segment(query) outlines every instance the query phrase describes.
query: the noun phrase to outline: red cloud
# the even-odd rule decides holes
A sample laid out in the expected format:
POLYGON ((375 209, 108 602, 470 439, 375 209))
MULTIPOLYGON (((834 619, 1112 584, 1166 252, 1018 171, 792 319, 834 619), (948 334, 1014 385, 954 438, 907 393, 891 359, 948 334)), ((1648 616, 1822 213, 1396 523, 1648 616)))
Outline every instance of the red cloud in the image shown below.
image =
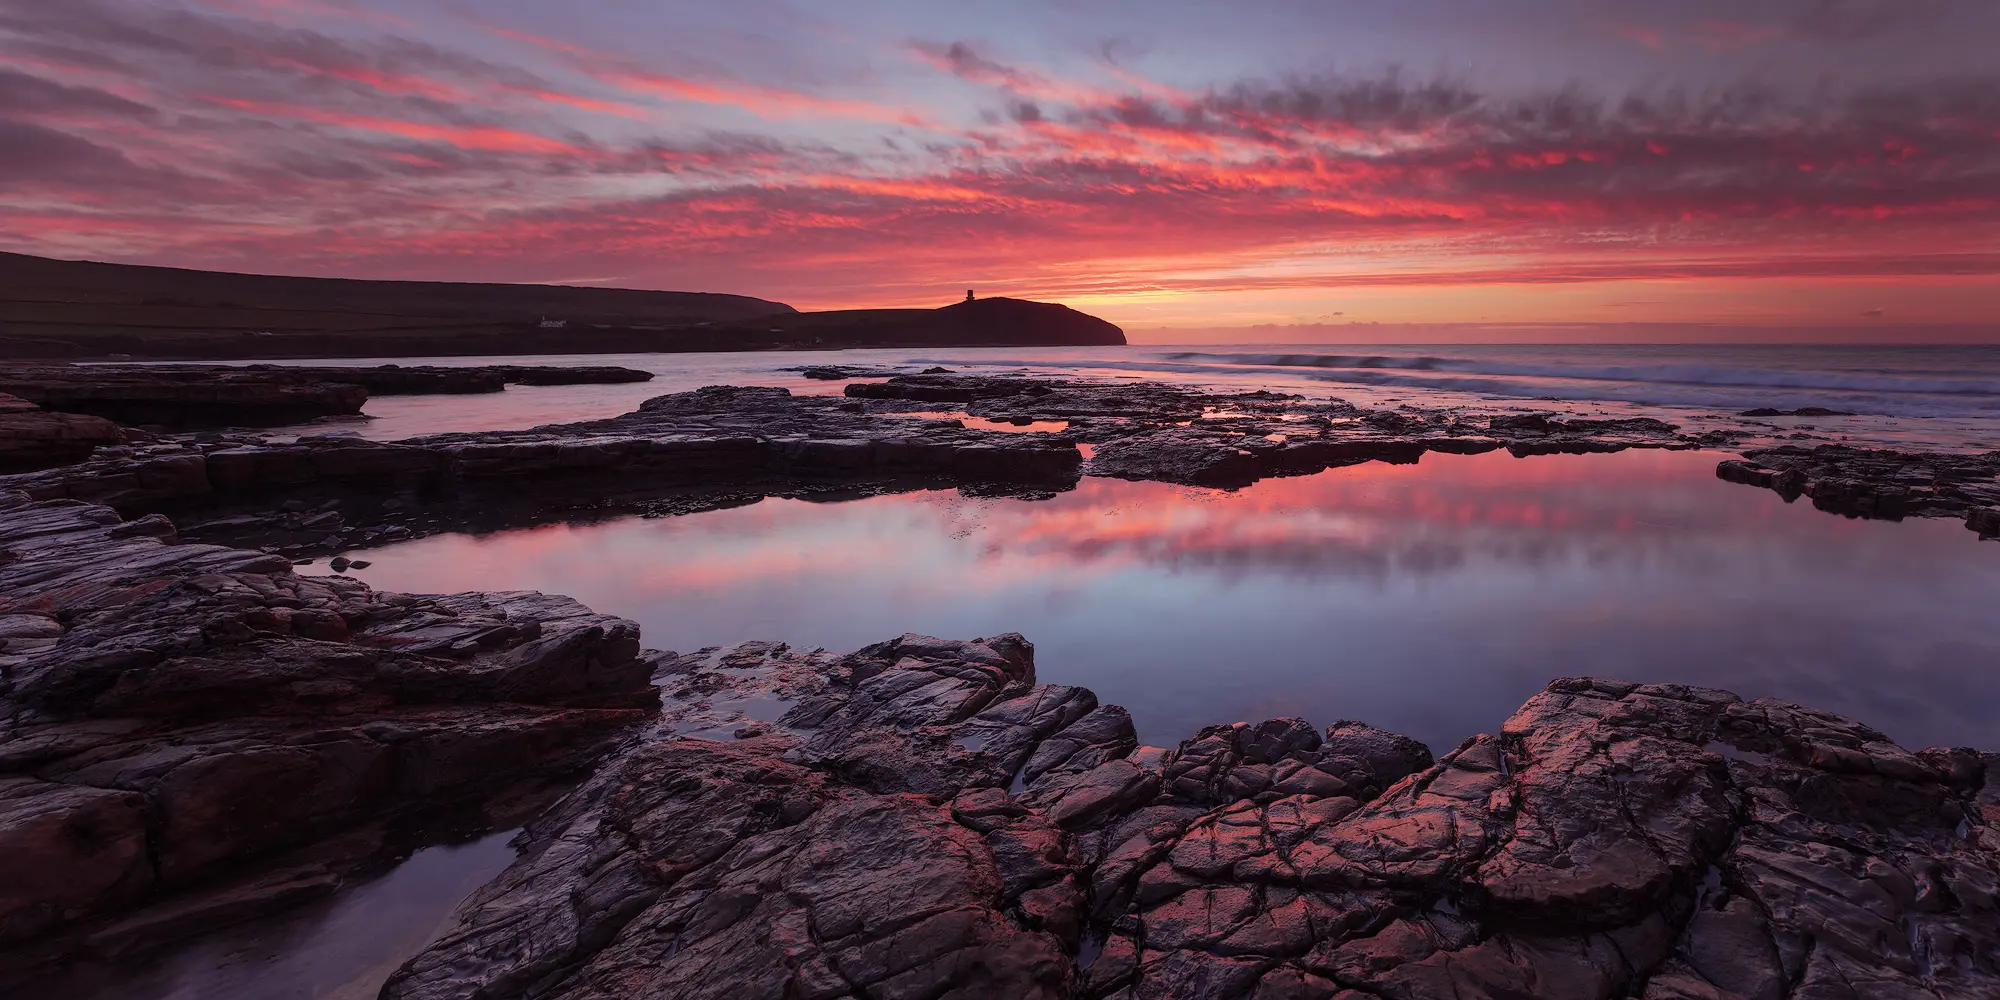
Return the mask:
POLYGON ((923 124, 921 117, 909 108, 860 100, 828 98, 793 90, 760 86, 734 80, 707 80, 662 72, 640 66, 629 58, 530 33, 498 27, 487 28, 497 35, 557 52, 568 58, 574 70, 629 92, 667 100, 733 106, 767 118, 794 118, 807 115, 827 115, 872 121, 923 124))
POLYGON ((356 39, 79 0, 14 18, 1 41, 58 70, 0 73, 0 127, 22 140, 0 154, 11 205, 0 216, 11 249, 324 273, 531 280, 587 272, 633 283, 743 291, 825 305, 918 300, 966 282, 1020 294, 1198 296, 1214 292, 1767 279, 1952 281, 2000 273, 1991 234, 2000 223, 2000 93, 1989 79, 1944 79, 1802 96, 1744 87, 1696 97, 1664 91, 1594 99, 1581 90, 1505 95, 1445 80, 1305 78, 1181 91, 1102 65, 1103 86, 1002 62, 968 46, 915 46, 919 56, 969 82, 985 106, 956 115, 854 84, 848 97, 642 60, 500 28, 531 60, 519 66, 398 37, 356 39), (701 127, 690 103, 744 111, 745 132, 701 127), (81 41, 110 37, 94 58, 81 41))
POLYGON ((353 114, 306 106, 280 104, 208 95, 205 100, 216 105, 272 118, 281 118, 380 133, 426 142, 443 143, 460 149, 548 155, 593 155, 591 150, 571 143, 500 126, 472 126, 425 123, 353 114))

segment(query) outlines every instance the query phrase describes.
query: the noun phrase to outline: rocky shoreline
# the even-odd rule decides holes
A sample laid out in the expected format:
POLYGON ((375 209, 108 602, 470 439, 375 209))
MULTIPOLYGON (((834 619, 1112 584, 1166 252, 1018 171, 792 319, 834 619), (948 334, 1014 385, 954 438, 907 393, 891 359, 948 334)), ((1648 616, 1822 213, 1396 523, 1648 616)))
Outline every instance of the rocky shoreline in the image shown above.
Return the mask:
POLYGON ((337 887, 342 872, 397 850, 400 829, 452 814, 516 811, 587 766, 657 702, 634 626, 559 597, 515 593, 419 598, 377 593, 353 580, 295 576, 287 559, 256 551, 179 543, 171 521, 156 515, 128 522, 108 508, 0 492, 0 979, 14 978, 77 954, 116 958, 337 887))
MULTIPOLYGON (((1592 419, 1533 413, 1482 414, 1409 406, 1375 409, 1266 392, 1217 393, 1163 385, 936 372, 849 383, 841 396, 794 396, 785 389, 719 386, 656 397, 621 417, 513 431, 443 434, 384 443, 328 433, 279 443, 246 431, 154 436, 130 431, 127 444, 98 448, 90 459, 35 473, 0 477, 0 489, 111 506, 130 516, 168 513, 189 537, 309 558, 439 531, 492 529, 573 517, 681 513, 779 496, 838 496, 944 487, 1029 496, 1071 489, 1083 475, 1226 488, 1368 462, 1415 463, 1424 453, 1473 454, 1504 450, 1516 456, 1599 453, 1636 448, 1743 449, 1752 432, 1722 429, 1693 433, 1654 418, 1592 419)), ((1724 480, 1772 488, 1789 500, 1806 495, 1821 509, 1861 518, 1954 517, 1985 537, 2000 533, 2000 455, 1948 455, 1788 444, 1747 449, 1717 467, 1724 480)))
POLYGON ((1280 719, 1213 726, 1172 748, 1138 747, 1130 717, 1081 688, 1037 682, 1032 646, 1018 635, 956 641, 909 635, 843 656, 758 642, 682 655, 641 652, 635 627, 559 598, 522 594, 401 597, 348 580, 298 577, 271 555, 177 542, 167 520, 15 495, 0 496, 0 618, 7 683, 0 830, 0 970, 14 980, 80 957, 116 959, 338 888, 344 872, 395 847, 398 825, 457 806, 495 825, 537 813, 553 784, 601 759, 591 777, 527 825, 518 862, 461 906, 452 927, 390 979, 383 997, 1005 997, 1600 998, 1982 996, 2000 989, 2000 754, 1900 748, 1867 726, 1794 705, 1702 689, 1578 678, 1555 681, 1501 727, 1435 760, 1422 744, 1358 723, 1280 719))
POLYGON ((0 369, 0 392, 22 399, 44 410, 106 418, 122 423, 171 429, 273 426, 302 423, 325 417, 358 415, 370 395, 490 393, 502 391, 509 384, 548 385, 648 382, 652 373, 610 366, 571 367, 502 365, 457 367, 422 366, 326 367, 257 364, 241 366, 213 365, 31 365, 0 369))
POLYGON ((123 444, 127 439, 126 433, 114 423, 101 417, 44 411, 34 403, 0 392, 0 474, 35 470, 84 461, 99 447, 123 444))
MULTIPOLYGON (((455 827, 495 829, 526 821, 519 862, 460 906, 453 927, 391 977, 388 1000, 630 997, 1493 998, 1526 996, 1698 1000, 2000 995, 2000 754, 1900 748, 1868 726, 1795 705, 1694 688, 1577 678, 1555 681, 1501 727, 1435 760, 1423 744, 1359 723, 1279 719, 1213 726, 1172 748, 1140 747, 1127 713, 1082 688, 1039 683, 1027 639, 901 637, 844 656, 756 642, 684 655, 642 650, 635 625, 541 593, 405 596, 291 571, 292 560, 434 531, 600 512, 676 512, 779 495, 954 487, 1038 496, 1095 475, 1221 487, 1369 461, 1416 461, 1424 452, 1541 454, 1727 446, 1739 438, 1659 422, 1358 406, 1272 394, 937 372, 852 383, 839 398, 724 386, 662 396, 611 420, 383 443, 329 435, 276 443, 250 433, 130 434, 78 461, 0 481, 0 983, 24 983, 74 961, 117 962, 338 889, 346 877, 455 827), (1026 434, 972 426, 981 421, 1058 429, 1026 434)), ((1913 455, 1826 445, 1751 449, 1717 474, 1858 517, 1950 516, 1990 535, 2000 456, 1913 455)))
POLYGON ((840 657, 757 642, 678 658, 668 666, 665 717, 520 836, 521 860, 462 905, 451 928, 389 979, 384 999, 706 997, 1313 998, 1778 998, 1988 996, 2000 989, 2000 755, 1936 749, 1910 754, 1866 726, 1798 706, 1704 689, 1574 678, 1555 681, 1492 734, 1473 737, 1438 761, 1417 743, 1352 721, 1317 729, 1299 718, 1214 726, 1170 749, 1137 746, 1129 717, 1080 688, 1036 683, 1031 645, 1012 635, 961 642, 909 635, 840 657), (783 712, 761 722, 727 706, 752 702, 783 712))
POLYGON ((1791 501, 1805 495, 1818 509, 1849 516, 1888 519, 1911 517, 1959 518, 1984 539, 2000 536, 2000 454, 1962 455, 1861 449, 1838 445, 1824 445, 1809 449, 1793 446, 1746 451, 1744 460, 1725 460, 1718 466, 1718 476, 1728 481, 1772 489, 1791 501))

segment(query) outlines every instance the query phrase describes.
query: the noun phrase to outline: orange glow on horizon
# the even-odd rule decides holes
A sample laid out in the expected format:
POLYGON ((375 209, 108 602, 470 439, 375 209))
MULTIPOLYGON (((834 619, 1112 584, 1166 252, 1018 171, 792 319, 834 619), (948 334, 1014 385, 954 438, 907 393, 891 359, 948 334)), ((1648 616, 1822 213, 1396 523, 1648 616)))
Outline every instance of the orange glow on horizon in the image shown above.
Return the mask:
MULTIPOLYGON (((173 15, 133 9, 135 32, 98 58, 64 57, 97 30, 87 13, 49 5, 0 36, 23 97, 1 115, 16 158, 0 213, 0 249, 51 256, 329 276, 544 282, 584 273, 597 285, 741 293, 812 309, 937 305, 966 289, 1069 303, 1149 336, 1378 338, 1374 325, 1681 324, 1895 331, 1933 324, 2000 329, 2000 121, 1983 78, 1891 74, 1839 86, 1663 89, 1596 78, 1564 86, 1444 76, 1239 73, 1120 47, 1042 49, 1039 61, 974 40, 867 36, 868 24, 783 23, 662 42, 609 15, 603 24, 494 24, 373 9, 398 0, 208 0, 173 15)), ((1583 26, 1607 52, 1667 60, 1799 44, 1789 29, 1740 14, 1583 26)))

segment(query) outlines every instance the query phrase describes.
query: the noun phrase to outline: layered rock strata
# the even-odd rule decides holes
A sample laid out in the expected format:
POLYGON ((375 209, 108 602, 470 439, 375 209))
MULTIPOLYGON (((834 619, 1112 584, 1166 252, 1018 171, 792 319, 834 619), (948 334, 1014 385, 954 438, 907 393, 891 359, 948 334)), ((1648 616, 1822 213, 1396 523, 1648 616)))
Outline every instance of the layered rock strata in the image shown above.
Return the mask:
MULTIPOLYGON (((1410 407, 1378 410, 1267 392, 1210 393, 1169 385, 928 372, 846 385, 846 397, 794 396, 779 388, 714 387, 655 398, 617 418, 525 430, 439 435, 389 443, 326 434, 278 444, 248 434, 199 434, 150 439, 69 468, 0 480, 39 499, 64 497, 112 505, 131 515, 168 511, 195 536, 307 556, 435 531, 533 523, 581 506, 610 513, 680 512, 834 488, 866 492, 939 486, 1032 493, 1068 488, 1082 474, 1227 488, 1369 461, 1416 462, 1425 453, 1473 454, 1504 449, 1515 456, 1736 446, 1744 435, 1719 429, 1695 434, 1650 418, 1602 419, 1410 407), (964 417, 1054 429, 1023 434, 966 427, 964 417)), ((1863 516, 1956 515, 1989 536, 2000 530, 2000 491, 1994 485, 1992 456, 1914 455, 1829 446, 1763 448, 1721 464, 1719 476, 1811 497, 1824 509, 1863 516)))
MULTIPOLYGON (((624 384, 650 381, 654 376, 651 372, 615 366, 534 366, 530 365, 410 366, 386 364, 372 367, 336 366, 252 365, 246 368, 318 381, 361 385, 372 396, 438 394, 469 394, 499 392, 509 385, 549 386, 595 384, 624 384)), ((173 366, 173 370, 197 373, 218 371, 221 366, 173 366)))
POLYGON ((50 366, 13 367, 0 372, 0 390, 33 402, 45 409, 101 417, 123 424, 182 428, 235 426, 244 427, 272 426, 360 413, 369 393, 357 384, 329 382, 281 372, 229 367, 178 369, 150 366, 50 366))
POLYGON ((78 462, 88 458, 98 447, 121 445, 127 437, 116 424, 102 418, 84 415, 46 412, 30 402, 0 391, 0 474, 30 471, 78 462))
POLYGON ((909 635, 842 656, 758 642, 684 655, 641 653, 632 625, 541 594, 399 597, 341 579, 300 578, 266 554, 178 543, 167 520, 12 494, 0 496, 0 966, 12 978, 79 955, 120 956, 337 887, 344 871, 391 848, 397 828, 457 803, 492 816, 523 781, 551 780, 613 752, 591 778, 527 827, 520 861, 462 905, 451 927, 383 987, 389 1000, 634 997, 1480 998, 1783 998, 2000 996, 2000 754, 1900 748, 1867 726, 1789 704, 1685 687, 1568 678, 1532 699, 1495 734, 1474 737, 1437 761, 1422 744, 1358 723, 1279 719, 1213 726, 1170 749, 1139 746, 1129 716, 1082 688, 1037 682, 1031 645, 1013 634, 964 642, 909 635))
POLYGON ((0 983, 76 956, 116 957, 337 887, 344 872, 397 849, 399 831, 460 810, 493 814, 588 765, 657 703, 635 626, 560 597, 519 593, 416 597, 376 592, 353 580, 297 576, 282 556, 176 541, 174 525, 158 515, 127 522, 109 508, 0 492, 0 983))
POLYGON ((564 483, 642 482, 666 485, 748 486, 770 477, 862 481, 914 474, 962 483, 1070 484, 1082 473, 1202 485, 1241 486, 1265 476, 1306 474, 1336 465, 1378 460, 1413 461, 1426 451, 1470 453, 1506 448, 1517 454, 1612 451, 1633 447, 1691 448, 1713 443, 1654 420, 1567 420, 1539 414, 1463 418, 1454 411, 1370 410, 1270 393, 1212 394, 1161 385, 1118 385, 1016 377, 931 374, 847 386, 848 398, 794 396, 780 388, 713 387, 658 397, 617 418, 525 430, 438 435, 388 443, 322 436, 279 445, 235 437, 179 438, 120 460, 10 484, 37 496, 69 496, 138 511, 239 496, 368 490, 445 492, 482 483, 533 481, 539 491, 559 492, 564 483), (1012 422, 1062 421, 1061 433, 1008 434, 967 428, 959 417, 933 415, 938 403, 958 403, 971 415, 1012 422), (1087 469, 1077 444, 1095 448, 1087 469))
POLYGON ((1759 1000, 2000 996, 2000 756, 1961 750, 1905 751, 1862 724, 1788 704, 1681 686, 1559 679, 1493 733, 1472 738, 1438 761, 1415 742, 1350 721, 1318 730, 1298 718, 1211 727, 1172 749, 1138 747, 1127 715, 1079 688, 1035 682, 1031 646, 1012 635, 961 643, 911 635, 839 658, 758 642, 674 659, 661 723, 521 836, 522 859, 460 907, 451 928, 389 979, 384 1000, 687 998, 978 998, 1538 1000, 1759 1000))
POLYGON ((1241 487, 1267 477, 1311 474, 1327 468, 1373 461, 1414 462, 1427 452, 1470 454, 1506 449, 1517 456, 1618 451, 1634 447, 1691 448, 1723 443, 1718 439, 1682 434, 1677 426, 1649 418, 1608 420, 1566 419, 1550 414, 1469 415, 1456 410, 1412 407, 1375 411, 1338 401, 1315 401, 1273 392, 1213 393, 1157 383, 1108 384, 1094 381, 939 373, 906 375, 848 385, 844 391, 879 413, 951 402, 974 416, 1007 421, 1067 421, 1067 435, 1096 446, 1086 474, 1217 487, 1241 487))
POLYGON ((1073 442, 1059 438, 966 429, 961 421, 870 415, 841 399, 792 396, 784 389, 718 387, 649 399, 638 411, 614 419, 517 431, 441 435, 390 443, 324 435, 279 444, 233 435, 179 437, 136 447, 132 452, 37 474, 0 478, 0 489, 17 489, 37 499, 73 499, 112 506, 130 515, 170 512, 189 526, 225 520, 221 537, 302 552, 367 542, 393 526, 406 532, 449 521, 428 520, 425 512, 454 507, 478 511, 543 507, 620 495, 657 499, 680 490, 702 492, 709 501, 755 489, 781 490, 797 483, 858 483, 905 479, 928 484, 1015 484, 1044 489, 1073 486, 1083 459, 1073 442))
POLYGON ((1772 489, 1791 501, 1805 495, 1818 509, 1849 516, 1873 518, 1936 517, 1960 518, 1983 537, 2000 536, 2000 452, 1977 454, 1912 453, 1855 448, 1843 445, 1823 445, 1813 448, 1786 446, 1744 452, 1743 460, 1724 460, 1717 469, 1719 479, 1772 489))
POLYGON ((154 425, 178 428, 273 426, 359 413, 370 395, 483 393, 501 391, 508 384, 548 385, 650 381, 651 373, 609 366, 563 367, 548 366, 410 367, 387 365, 369 368, 262 365, 31 365, 0 369, 0 392, 10 393, 51 411, 98 416, 131 425, 154 425))

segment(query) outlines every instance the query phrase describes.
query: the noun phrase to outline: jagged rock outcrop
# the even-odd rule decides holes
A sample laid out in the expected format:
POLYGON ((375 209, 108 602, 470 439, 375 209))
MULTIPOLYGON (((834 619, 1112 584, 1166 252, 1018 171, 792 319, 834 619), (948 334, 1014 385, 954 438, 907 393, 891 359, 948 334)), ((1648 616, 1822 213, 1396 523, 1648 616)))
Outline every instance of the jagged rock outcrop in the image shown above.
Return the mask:
POLYGON ((1959 517, 1984 537, 2000 536, 2000 451, 1981 454, 1915 453, 1835 445, 1813 447, 1785 446, 1744 452, 1744 458, 1721 461, 1716 475, 1726 481, 1772 489, 1790 501, 1807 496, 1818 509, 1847 516, 1896 520, 1906 517, 1959 517))
POLYGON ((0 983, 79 954, 116 957, 336 887, 344 871, 396 849, 398 827, 462 809, 498 808, 499 796, 520 796, 583 768, 649 713, 656 696, 633 623, 596 614, 567 598, 518 593, 417 597, 380 593, 350 579, 297 577, 286 559, 264 553, 176 542, 174 525, 158 515, 127 522, 107 508, 0 492, 0 983))
POLYGON ((105 419, 83 415, 47 412, 27 401, 0 391, 0 474, 37 470, 77 462, 89 457, 98 447, 122 445, 126 435, 117 425, 105 419))
POLYGON ((1573 679, 1555 681, 1493 734, 1472 738, 1437 762, 1421 744, 1350 721, 1319 730, 1297 718, 1211 727, 1171 750, 1138 747, 1126 715, 1078 688, 1034 683, 1032 650, 1018 635, 963 642, 908 636, 840 657, 754 642, 672 660, 662 722, 642 741, 523 834, 523 859, 459 910, 454 927, 389 980, 384 1000, 635 997, 1067 997, 1178 1000, 1306 998, 1747 1000, 2000 996, 2000 756, 1961 750, 1904 751, 1867 726, 1794 705, 1687 687, 1573 679))

